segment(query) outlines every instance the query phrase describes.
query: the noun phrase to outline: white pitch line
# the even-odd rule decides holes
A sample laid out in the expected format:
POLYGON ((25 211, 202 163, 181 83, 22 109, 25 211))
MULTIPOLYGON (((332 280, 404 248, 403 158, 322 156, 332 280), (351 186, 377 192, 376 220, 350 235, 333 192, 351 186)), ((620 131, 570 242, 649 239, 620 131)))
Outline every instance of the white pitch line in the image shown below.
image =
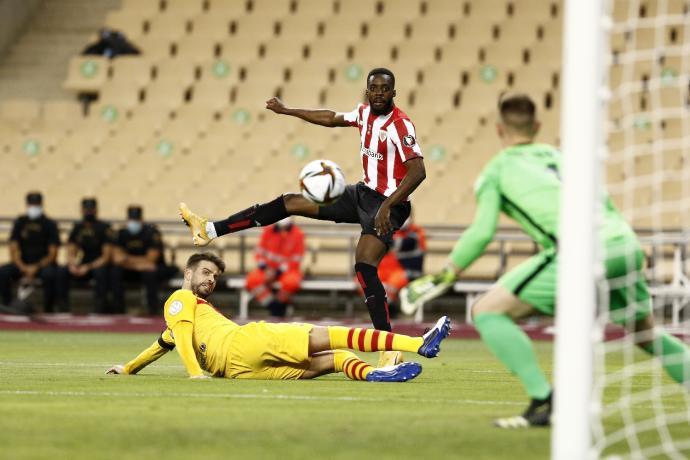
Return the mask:
MULTIPOLYGON (((171 393, 143 393, 109 392, 61 391, 15 390, 0 390, 0 395, 19 396, 81 397, 122 397, 126 398, 153 397, 162 397, 166 398, 173 397, 189 398, 234 399, 277 400, 318 401, 359 402, 385 402, 394 400, 400 401, 396 398, 380 398, 351 396, 342 396, 338 397, 328 396, 272 394, 267 393, 261 394, 231 394, 179 392, 171 393)), ((404 403, 427 403, 450 404, 496 405, 523 406, 523 402, 460 399, 424 399, 404 398, 404 403)))

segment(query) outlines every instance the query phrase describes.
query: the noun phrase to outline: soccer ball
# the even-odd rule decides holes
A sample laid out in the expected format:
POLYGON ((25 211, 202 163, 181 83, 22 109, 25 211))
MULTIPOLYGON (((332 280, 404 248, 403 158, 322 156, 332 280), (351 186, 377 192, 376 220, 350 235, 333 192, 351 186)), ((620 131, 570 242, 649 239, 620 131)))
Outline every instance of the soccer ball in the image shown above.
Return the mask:
POLYGON ((338 200, 345 190, 346 181, 343 173, 339 166, 331 160, 315 160, 307 164, 301 171, 299 176, 300 182, 300 189, 303 196, 309 200, 321 206, 331 204, 338 200))

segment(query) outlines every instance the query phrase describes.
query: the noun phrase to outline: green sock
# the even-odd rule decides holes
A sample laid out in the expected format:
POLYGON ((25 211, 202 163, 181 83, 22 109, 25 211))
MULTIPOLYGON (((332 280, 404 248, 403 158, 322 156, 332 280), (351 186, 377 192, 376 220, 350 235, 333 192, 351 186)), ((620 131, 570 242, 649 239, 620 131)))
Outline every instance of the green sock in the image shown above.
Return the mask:
POLYGON ((518 376, 530 397, 536 399, 545 399, 551 393, 551 388, 544 374, 540 368, 530 340, 524 332, 506 315, 493 313, 482 313, 475 317, 474 324, 484 342, 498 359, 514 374, 518 376))
POLYGON ((660 351, 662 364, 672 379, 679 383, 683 383, 690 380, 690 350, 687 345, 672 335, 665 331, 661 331, 655 339, 656 343, 656 347, 651 343, 641 348, 651 355, 656 355, 655 348, 660 351))

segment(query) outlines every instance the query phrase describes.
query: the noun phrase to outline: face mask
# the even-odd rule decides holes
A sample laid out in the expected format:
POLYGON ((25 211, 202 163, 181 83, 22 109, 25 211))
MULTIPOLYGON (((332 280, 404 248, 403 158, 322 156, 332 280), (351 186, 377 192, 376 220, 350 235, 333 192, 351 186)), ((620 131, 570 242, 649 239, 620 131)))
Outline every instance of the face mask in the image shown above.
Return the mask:
POLYGON ((37 219, 41 217, 43 213, 42 207, 38 205, 29 205, 27 209, 27 214, 29 218, 33 220, 37 219))
POLYGON ((130 233, 135 234, 139 233, 141 230, 143 226, 142 222, 134 220, 129 220, 127 223, 127 228, 130 233))

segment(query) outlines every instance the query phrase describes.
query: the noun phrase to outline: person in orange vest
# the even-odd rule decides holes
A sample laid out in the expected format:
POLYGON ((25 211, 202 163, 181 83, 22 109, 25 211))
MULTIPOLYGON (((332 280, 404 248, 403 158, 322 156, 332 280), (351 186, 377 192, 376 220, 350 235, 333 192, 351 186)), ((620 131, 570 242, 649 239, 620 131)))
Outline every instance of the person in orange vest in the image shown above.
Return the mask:
POLYGON ((397 314, 398 292, 410 282, 422 275, 424 258, 426 250, 426 243, 424 230, 419 226, 413 223, 411 217, 406 220, 401 228, 393 236, 393 244, 390 250, 379 263, 378 274, 384 285, 393 315, 397 314))
POLYGON ((293 294, 298 291, 303 277, 300 267, 304 252, 304 234, 300 228, 292 222, 292 218, 288 217, 264 229, 259 243, 256 248, 255 256, 258 266, 246 276, 246 288, 262 306, 266 307, 272 316, 279 317, 284 317, 293 294), (277 287, 273 286, 277 281, 277 287))

